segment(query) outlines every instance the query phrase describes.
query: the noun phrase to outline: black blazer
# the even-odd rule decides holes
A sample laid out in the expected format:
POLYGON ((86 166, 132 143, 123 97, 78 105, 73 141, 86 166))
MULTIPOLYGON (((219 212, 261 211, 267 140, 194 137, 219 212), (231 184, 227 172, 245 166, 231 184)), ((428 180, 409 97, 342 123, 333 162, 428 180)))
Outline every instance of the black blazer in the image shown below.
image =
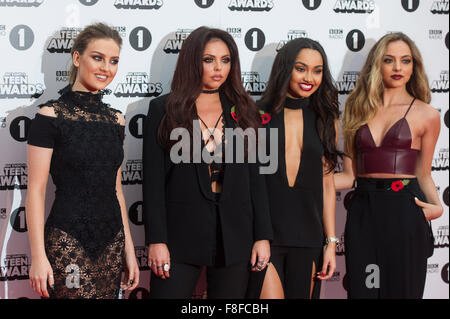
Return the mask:
MULTIPOLYGON (((218 207, 226 265, 250 260, 253 243, 258 240, 272 240, 272 231, 264 176, 259 174, 258 164, 244 164, 226 163, 220 200, 216 201, 212 191, 208 163, 183 163, 175 164, 170 160, 169 153, 157 142, 157 132, 165 111, 166 94, 151 101, 144 128, 143 153, 143 190, 145 233, 146 245, 153 243, 167 243, 172 261, 201 265, 209 265, 212 259, 211 252, 211 228, 216 226, 213 218, 218 207)), ((226 127, 234 128, 236 124, 231 116, 231 106, 225 97, 220 95, 226 127)))

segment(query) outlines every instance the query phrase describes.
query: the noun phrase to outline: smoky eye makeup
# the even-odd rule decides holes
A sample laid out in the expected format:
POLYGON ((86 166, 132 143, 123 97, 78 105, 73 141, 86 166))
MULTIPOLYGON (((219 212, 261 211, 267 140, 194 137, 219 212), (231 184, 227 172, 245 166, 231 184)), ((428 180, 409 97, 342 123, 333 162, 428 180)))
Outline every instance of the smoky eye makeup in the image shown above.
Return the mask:
POLYGON ((214 61, 214 58, 211 56, 204 56, 202 60, 203 62, 210 63, 214 61))

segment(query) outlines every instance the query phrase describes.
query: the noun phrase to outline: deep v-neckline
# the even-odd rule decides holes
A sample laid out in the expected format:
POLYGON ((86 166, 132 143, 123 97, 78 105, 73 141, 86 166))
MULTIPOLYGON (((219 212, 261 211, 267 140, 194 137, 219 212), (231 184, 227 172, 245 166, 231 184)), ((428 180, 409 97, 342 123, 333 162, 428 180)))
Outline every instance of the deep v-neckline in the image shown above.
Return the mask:
POLYGON ((295 176, 294 182, 293 182, 292 186, 290 186, 287 172, 286 151, 286 135, 285 114, 285 110, 283 107, 282 114, 282 129, 283 135, 282 133, 283 141, 282 139, 283 151, 283 155, 284 159, 283 162, 284 166, 283 170, 284 174, 285 182, 288 188, 291 189, 295 188, 299 180, 299 177, 302 166, 303 160, 304 147, 305 135, 305 118, 304 120, 305 115, 304 108, 301 109, 303 125, 302 126, 302 145, 301 149, 300 158, 295 176))
POLYGON ((393 124, 387 131, 381 140, 380 145, 377 146, 371 130, 368 124, 363 124, 367 127, 369 134, 370 138, 374 147, 377 148, 381 147, 383 146, 386 139, 393 129, 400 123, 404 120, 406 123, 406 124, 408 127, 409 132, 411 132, 408 121, 407 121, 405 117, 402 117, 393 124))
POLYGON ((407 120, 406 121, 406 117, 410 110, 416 99, 415 97, 414 97, 409 106, 403 117, 398 120, 388 129, 383 137, 380 142, 380 145, 377 146, 371 130, 368 124, 364 124, 368 130, 372 143, 374 148, 379 148, 383 146, 386 139, 393 129, 400 123, 400 126, 403 122, 401 121, 405 121, 408 128, 410 143, 411 145, 412 143, 412 136, 411 129, 407 120))

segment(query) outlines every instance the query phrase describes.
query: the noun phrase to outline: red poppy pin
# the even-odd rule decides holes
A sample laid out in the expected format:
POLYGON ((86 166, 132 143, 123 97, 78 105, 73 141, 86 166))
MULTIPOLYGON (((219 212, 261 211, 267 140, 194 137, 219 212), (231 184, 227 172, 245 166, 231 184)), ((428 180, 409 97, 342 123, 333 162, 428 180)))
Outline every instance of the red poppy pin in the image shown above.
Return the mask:
POLYGON ((390 190, 397 192, 399 191, 409 184, 410 180, 404 179, 406 180, 400 180, 392 182, 390 187, 387 189, 390 190))
MULTIPOLYGON (((269 113, 265 113, 264 111, 260 110, 259 111, 261 117, 261 121, 263 125, 267 124, 271 119, 271 117, 269 113)), ((235 111, 235 107, 234 105, 231 109, 231 115, 233 119, 237 122, 237 116, 235 111)))

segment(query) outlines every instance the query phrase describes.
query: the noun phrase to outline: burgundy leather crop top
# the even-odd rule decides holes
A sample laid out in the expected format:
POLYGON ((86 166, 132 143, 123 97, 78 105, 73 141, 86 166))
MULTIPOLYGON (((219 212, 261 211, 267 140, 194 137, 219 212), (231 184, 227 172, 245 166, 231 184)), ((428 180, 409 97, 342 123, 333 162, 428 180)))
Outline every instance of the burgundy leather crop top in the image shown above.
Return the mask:
POLYGON ((370 130, 367 124, 362 125, 357 132, 355 138, 355 145, 357 157, 357 170, 358 174, 382 173, 410 175, 415 175, 416 163, 419 151, 411 148, 412 138, 410 128, 406 118, 409 111, 415 100, 414 98, 405 115, 392 126, 381 141, 381 145, 377 147, 370 130))

